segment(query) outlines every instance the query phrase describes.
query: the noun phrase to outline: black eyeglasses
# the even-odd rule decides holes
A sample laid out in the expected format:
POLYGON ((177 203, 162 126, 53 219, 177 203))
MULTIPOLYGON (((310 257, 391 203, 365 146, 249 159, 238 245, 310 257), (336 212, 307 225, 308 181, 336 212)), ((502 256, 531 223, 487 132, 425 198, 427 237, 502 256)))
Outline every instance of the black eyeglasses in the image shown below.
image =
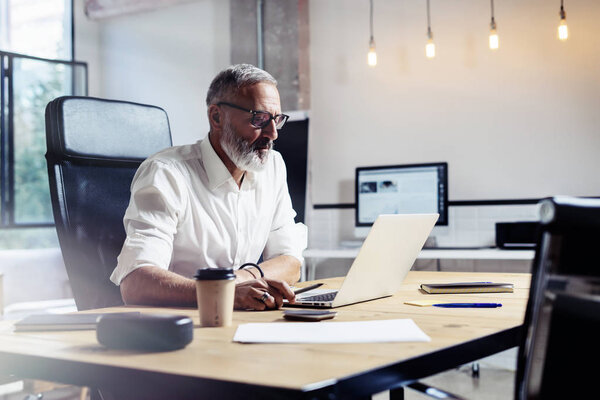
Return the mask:
POLYGON ((256 128, 265 128, 271 121, 271 120, 275 121, 276 129, 281 129, 287 121, 289 117, 288 115, 284 114, 273 115, 266 111, 261 111, 249 110, 231 103, 225 102, 220 102, 215 105, 224 105, 243 111, 248 112, 252 114, 251 125, 256 128))

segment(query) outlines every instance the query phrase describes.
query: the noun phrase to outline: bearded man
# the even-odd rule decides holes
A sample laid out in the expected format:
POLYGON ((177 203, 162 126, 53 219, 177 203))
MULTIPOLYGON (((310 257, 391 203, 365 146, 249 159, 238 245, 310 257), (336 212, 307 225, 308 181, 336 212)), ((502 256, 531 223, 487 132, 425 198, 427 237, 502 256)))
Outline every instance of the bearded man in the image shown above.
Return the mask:
POLYGON ((171 305, 196 305, 195 283, 192 277, 198 268, 233 267, 236 275, 235 308, 260 310, 280 308, 284 298, 293 303, 295 295, 289 286, 299 280, 303 251, 306 247, 306 226, 294 222, 295 215, 287 187, 285 164, 280 154, 271 149, 280 129, 289 117, 282 113, 276 80, 268 73, 251 65, 241 64, 229 67, 215 77, 208 90, 206 100, 210 130, 206 138, 190 145, 171 147, 150 157, 141 164, 131 185, 131 199, 123 221, 127 236, 111 279, 120 289, 125 304, 173 306, 171 305), (262 254, 263 261, 256 265, 262 254))

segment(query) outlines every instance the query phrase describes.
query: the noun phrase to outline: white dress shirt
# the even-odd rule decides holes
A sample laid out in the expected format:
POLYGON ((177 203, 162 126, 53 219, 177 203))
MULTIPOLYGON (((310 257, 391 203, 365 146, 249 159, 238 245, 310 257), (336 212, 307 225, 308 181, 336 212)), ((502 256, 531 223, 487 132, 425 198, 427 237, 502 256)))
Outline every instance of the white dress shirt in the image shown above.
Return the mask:
POLYGON ((307 238, 306 226, 294 222, 295 212, 292 207, 287 185, 285 164, 279 152, 272 151, 265 168, 259 172, 246 172, 240 188, 236 183, 227 169, 214 150, 207 137, 194 144, 172 147, 151 156, 141 164, 132 182, 130 203, 125 214, 124 223, 127 236, 118 259, 118 264, 110 278, 117 286, 125 276, 137 268, 144 266, 157 266, 191 278, 199 267, 237 267, 247 262, 257 262, 262 253, 264 261, 282 255, 294 256, 302 262, 302 251, 306 248, 307 238))

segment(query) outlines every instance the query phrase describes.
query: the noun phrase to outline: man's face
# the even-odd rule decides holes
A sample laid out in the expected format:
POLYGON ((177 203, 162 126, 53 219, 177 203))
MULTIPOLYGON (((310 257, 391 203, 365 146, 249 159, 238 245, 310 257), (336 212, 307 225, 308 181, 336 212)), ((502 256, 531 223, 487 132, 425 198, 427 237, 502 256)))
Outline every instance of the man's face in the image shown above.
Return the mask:
MULTIPOLYGON (((221 106, 225 116, 220 140, 220 144, 223 150, 235 165, 241 170, 258 171, 264 168, 269 158, 273 145, 273 141, 277 139, 277 132, 274 121, 270 121, 264 128, 257 128, 251 125, 252 114, 238 109, 226 106, 221 106)), ((241 89, 238 96, 230 100, 231 103, 243 108, 258 111, 266 111, 274 115, 281 113, 279 94, 275 86, 268 83, 259 83, 241 89)))

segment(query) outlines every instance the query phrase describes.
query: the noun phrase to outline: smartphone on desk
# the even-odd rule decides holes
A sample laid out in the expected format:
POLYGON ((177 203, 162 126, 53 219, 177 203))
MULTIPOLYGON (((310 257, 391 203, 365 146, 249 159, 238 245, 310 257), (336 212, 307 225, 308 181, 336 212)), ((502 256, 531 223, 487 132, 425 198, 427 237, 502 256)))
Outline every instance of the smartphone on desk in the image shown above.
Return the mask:
POLYGON ((286 320, 299 321, 319 321, 327 319, 333 319, 338 313, 334 311, 324 310, 284 310, 284 317, 286 320))

